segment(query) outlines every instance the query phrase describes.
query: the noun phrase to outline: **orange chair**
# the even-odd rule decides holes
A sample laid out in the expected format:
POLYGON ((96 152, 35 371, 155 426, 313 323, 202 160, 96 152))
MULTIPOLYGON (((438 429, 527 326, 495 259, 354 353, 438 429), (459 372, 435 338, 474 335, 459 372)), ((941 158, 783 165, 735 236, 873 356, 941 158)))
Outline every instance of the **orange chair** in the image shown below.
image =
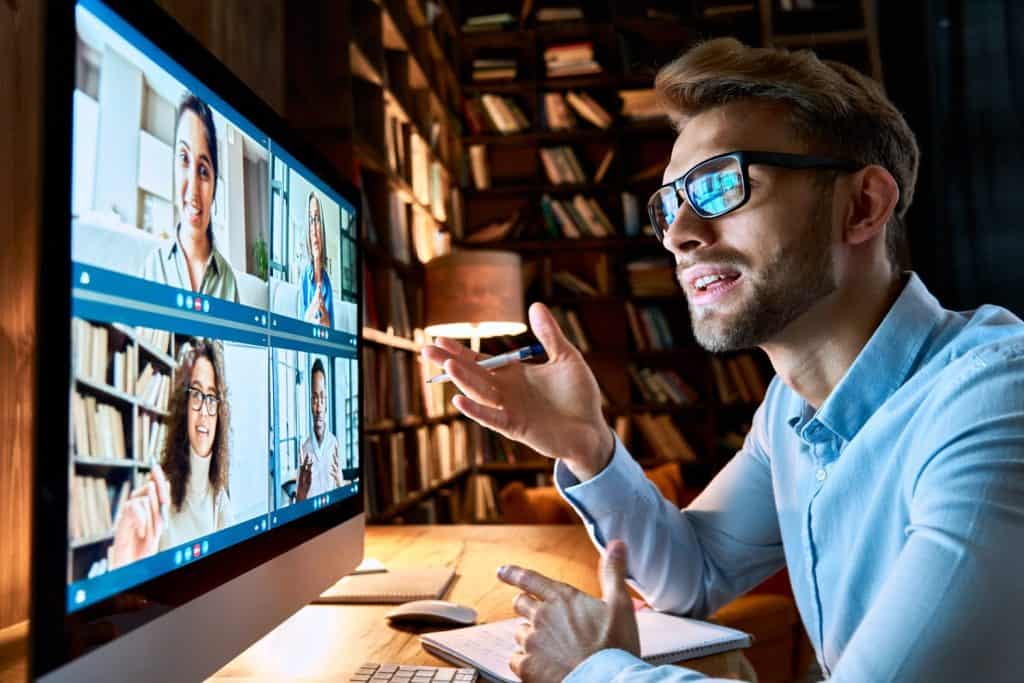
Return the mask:
MULTIPOLYGON (((724 606, 710 617, 712 621, 750 633, 754 636, 754 645, 743 652, 757 673, 760 683, 784 683, 798 678, 810 662, 813 654, 797 612, 786 571, 782 570, 745 595, 724 606)), ((561 524, 578 523, 579 519, 553 486, 528 488, 520 482, 512 482, 499 492, 503 521, 513 524, 561 524)), ((679 467, 674 463, 667 463, 645 472, 661 493, 678 507, 686 507, 700 491, 686 486, 679 467)))

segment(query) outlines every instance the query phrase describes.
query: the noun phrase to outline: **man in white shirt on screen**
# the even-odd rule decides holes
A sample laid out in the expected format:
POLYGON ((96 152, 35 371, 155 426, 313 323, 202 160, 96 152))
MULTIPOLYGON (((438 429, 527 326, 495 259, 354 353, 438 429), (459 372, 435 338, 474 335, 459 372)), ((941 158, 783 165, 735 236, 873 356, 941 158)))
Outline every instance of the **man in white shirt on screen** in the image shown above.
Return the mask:
POLYGON ((300 447, 300 466, 296 496, 297 502, 326 493, 347 483, 343 477, 339 443, 334 434, 327 430, 327 379, 323 362, 319 358, 314 361, 310 379, 313 432, 300 447))

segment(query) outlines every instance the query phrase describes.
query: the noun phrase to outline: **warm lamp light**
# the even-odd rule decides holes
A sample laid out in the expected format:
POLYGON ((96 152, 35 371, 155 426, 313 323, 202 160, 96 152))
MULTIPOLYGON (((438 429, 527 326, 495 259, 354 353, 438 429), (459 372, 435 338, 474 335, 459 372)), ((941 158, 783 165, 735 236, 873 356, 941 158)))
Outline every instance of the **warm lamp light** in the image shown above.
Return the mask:
POLYGON ((452 338, 471 339, 473 350, 479 350, 479 339, 487 337, 521 334, 526 331, 520 255, 513 252, 486 250, 458 250, 425 263, 426 322, 425 332, 432 337, 443 336, 452 338))

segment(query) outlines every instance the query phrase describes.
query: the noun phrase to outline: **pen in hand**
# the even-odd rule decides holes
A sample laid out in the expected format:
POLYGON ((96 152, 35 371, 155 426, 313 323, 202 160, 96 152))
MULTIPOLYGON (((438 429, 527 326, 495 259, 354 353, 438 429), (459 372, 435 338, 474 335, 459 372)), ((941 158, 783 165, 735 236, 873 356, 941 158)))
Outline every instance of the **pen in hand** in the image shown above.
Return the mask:
MULTIPOLYGON (((533 344, 477 362, 478 367, 489 369, 498 368, 544 354, 544 347, 540 344, 533 344)), ((450 381, 450 378, 447 374, 443 373, 426 380, 428 384, 433 383, 450 381)))

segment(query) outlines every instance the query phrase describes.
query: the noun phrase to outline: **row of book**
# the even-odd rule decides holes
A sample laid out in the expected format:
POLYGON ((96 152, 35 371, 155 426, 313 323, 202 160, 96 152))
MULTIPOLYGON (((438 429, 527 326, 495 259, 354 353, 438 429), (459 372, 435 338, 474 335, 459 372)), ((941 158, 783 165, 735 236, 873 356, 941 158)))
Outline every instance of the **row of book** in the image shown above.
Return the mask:
POLYGON ((595 199, 578 194, 573 196, 571 200, 556 200, 546 194, 541 198, 541 208, 544 221, 551 233, 574 239, 586 237, 611 237, 617 232, 607 215, 595 199))
POLYGON ((139 339, 155 350, 166 355, 170 355, 171 332, 165 330, 161 330, 150 328, 140 327, 136 329, 136 334, 139 339))
POLYGON ((566 309, 556 306, 551 306, 550 310, 562 331, 569 341, 581 351, 587 353, 592 349, 577 312, 571 309, 566 309))
POLYGON ((453 420, 451 424, 440 424, 386 434, 372 434, 367 437, 367 502, 371 515, 379 515, 396 505, 400 504, 413 494, 450 479, 467 468, 475 458, 474 453, 483 439, 482 428, 462 420, 453 420))
POLYGON ((473 81, 479 81, 512 80, 516 78, 517 70, 517 63, 516 59, 502 58, 482 57, 473 59, 471 76, 473 81))
POLYGON ((633 384, 638 390, 645 403, 685 405, 693 405, 697 402, 699 395, 694 388, 681 377, 678 372, 673 369, 666 369, 638 368, 635 364, 629 363, 626 368, 633 384))
POLYGON ((555 45, 546 48, 543 54, 547 76, 553 78, 571 76, 591 75, 601 73, 603 69, 595 58, 593 44, 590 40, 571 43, 555 45))
POLYGON ((139 417, 139 428, 136 432, 136 460, 141 464, 150 465, 160 461, 162 451, 167 435, 167 426, 165 422, 143 411, 139 417))
POLYGON ((170 375, 160 372, 152 363, 147 363, 135 383, 135 395, 146 405, 165 412, 168 408, 171 382, 170 375))
POLYGON ((505 12, 468 16, 462 26, 462 32, 469 33, 509 30, 526 23, 531 14, 538 23, 543 24, 581 20, 584 16, 582 8, 578 6, 557 6, 541 7, 533 11, 533 0, 526 0, 522 5, 518 21, 513 14, 505 12))
POLYGON ((659 307, 654 305, 642 306, 636 306, 628 300, 625 306, 630 329, 636 349, 640 351, 671 349, 675 347, 675 341, 667 318, 664 313, 659 307))
POLYGON ((126 445, 124 420, 121 412, 110 404, 99 402, 94 396, 88 395, 84 396, 77 391, 73 391, 71 398, 71 411, 74 451, 79 457, 118 459, 129 459, 126 445))
POLYGON ((716 389, 720 402, 725 405, 742 404, 755 405, 762 401, 767 389, 767 384, 758 368, 754 358, 748 353, 742 353, 738 355, 727 357, 711 356, 711 365, 716 389))
POLYGON ((75 367, 77 376, 127 392, 130 390, 129 362, 134 361, 135 348, 128 346, 122 350, 110 354, 111 329, 103 325, 95 325, 76 317, 72 322, 72 332, 75 343, 75 367))
POLYGON ((583 91, 568 91, 563 94, 559 92, 546 92, 540 100, 540 125, 547 130, 572 130, 579 126, 578 117, 598 128, 607 129, 614 120, 608 110, 587 93, 583 91))
MULTIPOLYGON (((549 148, 540 148, 539 153, 546 175, 552 184, 580 184, 588 182, 588 176, 574 150, 569 146, 563 145, 549 148)), ((610 147, 605 153, 597 166, 592 179, 593 184, 600 183, 605 177, 615 155, 615 147, 610 147)))
POLYGON ((469 128, 473 134, 478 135, 490 133, 509 134, 521 132, 530 128, 530 122, 513 98, 491 94, 485 94, 477 98, 466 98, 465 105, 466 120, 469 128))
POLYGON ((630 416, 621 416, 617 418, 615 428, 620 439, 627 447, 631 440, 631 432, 633 424, 643 437, 649 448, 659 460, 694 463, 698 461, 697 452, 686 438, 682 431, 668 414, 637 413, 630 416))
POLYGON ((112 533, 115 514, 130 493, 131 480, 124 481, 118 492, 116 505, 111 503, 111 493, 105 478, 92 476, 74 475, 71 484, 71 525, 70 534, 73 541, 82 541, 104 537, 112 533))

